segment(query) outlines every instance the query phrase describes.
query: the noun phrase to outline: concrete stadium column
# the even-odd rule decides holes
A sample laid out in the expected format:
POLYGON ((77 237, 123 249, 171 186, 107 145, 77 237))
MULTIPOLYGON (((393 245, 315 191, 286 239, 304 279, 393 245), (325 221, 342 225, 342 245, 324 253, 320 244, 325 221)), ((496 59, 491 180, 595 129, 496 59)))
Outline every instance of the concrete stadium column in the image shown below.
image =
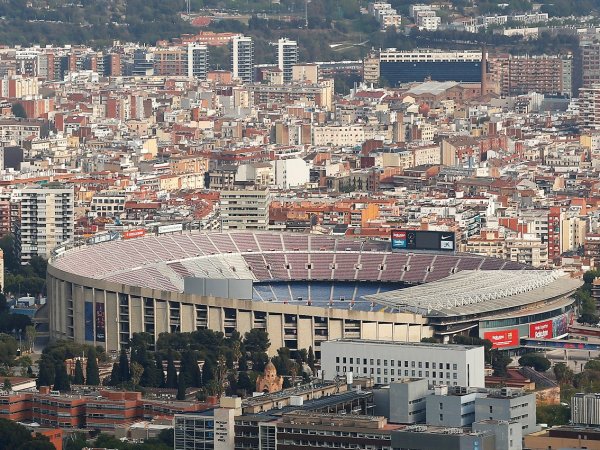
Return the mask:
POLYGON ((143 324, 143 307, 142 298, 139 296, 131 296, 130 299, 129 315, 130 319, 130 335, 133 335, 133 333, 139 333, 144 331, 143 324))
POLYGON ((268 352, 269 356, 273 356, 277 354, 278 349, 284 346, 284 330, 283 315, 278 313, 267 313, 267 330, 269 338, 271 344, 268 352))
POLYGON ((106 350, 109 351, 113 350, 118 351, 120 350, 119 345, 118 312, 118 296, 116 292, 111 292, 105 291, 105 295, 106 335, 106 350))
POLYGON ((168 314, 168 305, 166 301, 155 301, 155 336, 157 337, 161 333, 170 331, 168 325, 169 321, 168 314))
POLYGON ((182 332, 190 332, 196 330, 195 325, 195 309, 194 305, 190 304, 184 304, 182 303, 180 307, 180 328, 182 332))
POLYGON ((237 331, 243 336, 253 328, 253 311, 244 311, 238 310, 237 314, 236 325, 237 331))
POLYGON ((337 339, 341 339, 343 336, 343 330, 344 326, 343 319, 329 319, 328 324, 328 340, 337 339))
POLYGON ((312 317, 298 317, 298 335, 297 339, 298 345, 298 350, 303 348, 308 349, 310 345, 314 345, 314 325, 312 317))

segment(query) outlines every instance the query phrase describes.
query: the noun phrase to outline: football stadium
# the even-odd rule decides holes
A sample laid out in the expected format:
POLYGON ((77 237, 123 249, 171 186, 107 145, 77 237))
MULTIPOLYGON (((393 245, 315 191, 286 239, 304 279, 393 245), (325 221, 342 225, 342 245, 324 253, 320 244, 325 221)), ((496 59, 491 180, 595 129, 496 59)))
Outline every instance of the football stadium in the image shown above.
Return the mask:
POLYGON ((293 350, 313 346, 318 357, 321 342, 329 339, 354 338, 417 341, 432 335, 447 341, 455 334, 468 334, 490 339, 496 348, 517 348, 521 338, 551 339, 566 334, 574 303, 571 296, 581 282, 559 271, 541 271, 511 261, 449 251, 392 250, 392 242, 294 233, 255 232, 212 232, 194 231, 117 240, 75 247, 66 245, 56 251, 48 266, 48 300, 51 337, 104 346, 110 352, 127 345, 134 332, 148 332, 156 338, 163 332, 188 332, 208 328, 229 335, 236 330, 242 334, 254 328, 265 329, 269 335, 272 354, 283 345, 293 350))

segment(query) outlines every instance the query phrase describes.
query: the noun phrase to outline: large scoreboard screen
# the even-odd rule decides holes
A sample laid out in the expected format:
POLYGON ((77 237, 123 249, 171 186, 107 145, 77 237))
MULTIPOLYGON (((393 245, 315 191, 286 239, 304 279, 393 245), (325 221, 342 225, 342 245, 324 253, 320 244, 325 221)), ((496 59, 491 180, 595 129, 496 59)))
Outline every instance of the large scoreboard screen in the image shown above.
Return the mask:
POLYGON ((455 251, 455 232, 426 231, 414 230, 392 230, 391 235, 392 249, 409 250, 455 251))

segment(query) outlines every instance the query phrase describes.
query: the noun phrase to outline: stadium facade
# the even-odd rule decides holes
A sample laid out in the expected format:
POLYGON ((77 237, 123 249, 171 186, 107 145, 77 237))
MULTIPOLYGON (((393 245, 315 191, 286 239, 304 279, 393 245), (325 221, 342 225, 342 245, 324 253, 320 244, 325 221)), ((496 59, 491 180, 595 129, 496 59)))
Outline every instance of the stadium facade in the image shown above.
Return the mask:
POLYGON ((537 271, 513 262, 468 254, 392 251, 388 242, 291 233, 252 232, 192 232, 118 240, 73 248, 58 248, 48 267, 48 299, 51 337, 104 346, 109 351, 120 350, 135 332, 148 332, 156 338, 163 332, 188 332, 208 328, 230 335, 234 330, 243 333, 255 328, 265 329, 269 334, 272 354, 283 345, 293 350, 313 346, 318 356, 321 342, 333 339, 369 339, 414 342, 435 335, 448 341, 453 334, 477 333, 492 340, 497 348, 519 347, 519 338, 535 335, 539 338, 555 338, 566 328, 573 306, 571 295, 581 282, 556 271, 537 271))

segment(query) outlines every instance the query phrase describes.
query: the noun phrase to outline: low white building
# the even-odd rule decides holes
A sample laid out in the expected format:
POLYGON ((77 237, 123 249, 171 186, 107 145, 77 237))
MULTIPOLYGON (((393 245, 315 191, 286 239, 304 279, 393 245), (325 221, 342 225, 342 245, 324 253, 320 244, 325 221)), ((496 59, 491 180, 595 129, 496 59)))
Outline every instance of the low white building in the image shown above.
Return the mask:
POLYGON ((406 378, 424 378, 432 385, 484 387, 484 347, 478 346, 426 343, 418 343, 349 339, 341 339, 323 342, 321 346, 321 359, 324 378, 330 380, 350 372, 357 376, 369 376, 378 384, 386 384, 406 378))
POLYGON ((275 172, 274 182, 275 186, 280 189, 287 189, 304 185, 310 181, 310 169, 308 164, 301 158, 293 158, 289 159, 282 159, 274 161, 274 174, 275 172))

